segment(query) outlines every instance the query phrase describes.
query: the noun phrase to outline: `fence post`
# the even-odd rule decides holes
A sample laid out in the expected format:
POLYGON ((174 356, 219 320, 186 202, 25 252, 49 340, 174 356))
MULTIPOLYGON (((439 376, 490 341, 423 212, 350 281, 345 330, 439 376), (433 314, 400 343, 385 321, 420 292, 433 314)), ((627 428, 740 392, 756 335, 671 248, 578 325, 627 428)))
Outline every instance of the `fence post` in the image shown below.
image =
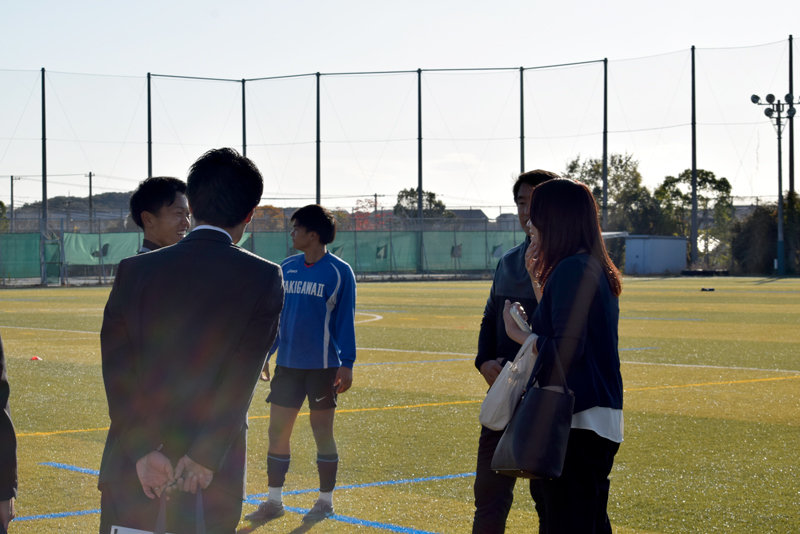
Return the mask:
POLYGON ((394 263, 393 237, 392 220, 390 217, 389 222, 389 234, 390 264, 390 277, 393 275, 395 266, 394 263))
POLYGON ((41 280, 41 285, 45 287, 47 282, 46 273, 46 268, 44 251, 45 241, 45 233, 46 219, 40 219, 40 258, 41 280))
POLYGON ((64 220, 62 217, 61 222, 61 231, 59 243, 60 247, 60 283, 61 287, 66 286, 66 266, 65 262, 64 239, 64 220))
POLYGON ((485 238, 485 261, 486 269, 489 270, 489 257, 488 236, 488 217, 484 219, 485 221, 485 232, 484 230, 485 238))
POLYGON ((100 261, 101 273, 99 277, 99 283, 102 284, 105 282, 105 276, 104 259, 102 243, 102 228, 99 228, 98 237, 99 248, 98 251, 98 256, 100 261))

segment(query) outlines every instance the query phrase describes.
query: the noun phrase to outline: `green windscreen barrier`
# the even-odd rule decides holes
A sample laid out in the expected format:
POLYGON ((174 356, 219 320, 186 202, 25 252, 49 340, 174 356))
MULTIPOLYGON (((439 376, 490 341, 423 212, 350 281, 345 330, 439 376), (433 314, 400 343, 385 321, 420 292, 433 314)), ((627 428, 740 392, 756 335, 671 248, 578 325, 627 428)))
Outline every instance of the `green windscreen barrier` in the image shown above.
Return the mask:
POLYGON ((0 234, 0 275, 4 278, 37 278, 41 277, 40 238, 40 233, 22 233, 18 234, 0 234))
POLYGON ((119 263, 124 259, 134 255, 139 251, 142 234, 136 233, 86 234, 64 233, 64 246, 65 260, 68 265, 92 266, 101 264, 101 257, 103 265, 114 265, 119 263))
MULTIPOLYGON (((502 255, 525 238, 522 232, 504 231, 476 232, 458 231, 432 231, 421 234, 414 231, 361 231, 357 232, 339 231, 334 242, 328 245, 328 250, 350 264, 356 273, 401 273, 482 271, 494 269, 502 255), (424 239, 424 246, 420 247, 420 239, 424 239)), ((140 232, 98 234, 63 233, 64 260, 68 266, 93 266, 114 265, 138 252, 142 237, 140 232)), ((23 234, 0 234, 0 275, 6 278, 37 278, 41 276, 40 237, 38 233, 23 234)), ((289 255, 298 253, 291 248, 291 239, 286 232, 246 232, 239 245, 259 256, 279 264, 289 255)), ((61 262, 60 244, 56 241, 45 243, 46 272, 48 277, 57 277, 61 262)))
POLYGON ((291 240, 286 233, 259 232, 252 234, 252 249, 248 249, 257 255, 273 262, 279 264, 287 257, 287 251, 291 244, 291 240))

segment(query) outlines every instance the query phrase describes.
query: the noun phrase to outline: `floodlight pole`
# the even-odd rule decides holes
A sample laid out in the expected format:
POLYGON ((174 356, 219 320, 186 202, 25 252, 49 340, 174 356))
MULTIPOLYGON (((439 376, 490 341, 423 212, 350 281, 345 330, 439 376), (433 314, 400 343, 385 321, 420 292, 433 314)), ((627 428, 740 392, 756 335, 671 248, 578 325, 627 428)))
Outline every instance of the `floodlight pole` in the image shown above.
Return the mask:
POLYGON ((777 214, 778 222, 777 248, 778 275, 782 276, 785 275, 785 254, 783 208, 782 183, 782 131, 781 112, 784 105, 778 105, 777 110, 776 126, 778 141, 778 205, 777 214))
MULTIPOLYGON (((795 192, 794 175, 794 127, 793 116, 788 118, 789 132, 789 194, 791 198, 795 192)), ((793 86, 793 37, 791 34, 789 37, 789 94, 794 95, 793 86)))
MULTIPOLYGON (((766 96, 766 103, 762 103, 757 95, 751 96, 751 102, 757 105, 763 106, 767 106, 764 112, 768 118, 775 121, 775 128, 777 133, 778 145, 778 192, 777 221, 777 273, 781 276, 785 275, 785 254, 784 231, 783 203, 782 184, 782 132, 784 125, 783 119, 781 114, 786 108, 786 119, 790 122, 796 112, 794 99, 792 94, 787 94, 783 102, 776 100, 772 93, 766 96)), ((800 104, 799 100, 796 104, 800 104)))

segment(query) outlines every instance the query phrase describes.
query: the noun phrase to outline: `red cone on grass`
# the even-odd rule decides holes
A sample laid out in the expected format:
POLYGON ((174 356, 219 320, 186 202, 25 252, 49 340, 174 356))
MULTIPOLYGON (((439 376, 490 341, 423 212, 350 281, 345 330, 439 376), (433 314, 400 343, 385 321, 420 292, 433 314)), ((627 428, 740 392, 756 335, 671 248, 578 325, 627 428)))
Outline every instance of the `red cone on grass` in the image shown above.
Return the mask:
POLYGON ((37 356, 33 356, 31 359, 31 361, 39 361, 43 360, 41 358, 37 356))

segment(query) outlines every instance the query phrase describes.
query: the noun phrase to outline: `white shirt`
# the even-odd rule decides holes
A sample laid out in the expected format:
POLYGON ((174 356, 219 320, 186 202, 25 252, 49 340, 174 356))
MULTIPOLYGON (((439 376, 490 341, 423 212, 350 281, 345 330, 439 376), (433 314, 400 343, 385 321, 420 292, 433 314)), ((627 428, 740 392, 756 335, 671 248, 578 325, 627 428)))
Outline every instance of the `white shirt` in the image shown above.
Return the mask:
POLYGON ((621 409, 617 409, 596 406, 586 410, 573 414, 572 419, 571 428, 584 429, 593 431, 600 436, 614 442, 619 443, 623 442, 624 424, 623 413, 621 409))
POLYGON ((191 231, 193 232, 198 230, 207 229, 214 230, 225 234, 226 235, 233 241, 232 236, 225 230, 219 227, 211 225, 201 225, 196 227, 191 231))

